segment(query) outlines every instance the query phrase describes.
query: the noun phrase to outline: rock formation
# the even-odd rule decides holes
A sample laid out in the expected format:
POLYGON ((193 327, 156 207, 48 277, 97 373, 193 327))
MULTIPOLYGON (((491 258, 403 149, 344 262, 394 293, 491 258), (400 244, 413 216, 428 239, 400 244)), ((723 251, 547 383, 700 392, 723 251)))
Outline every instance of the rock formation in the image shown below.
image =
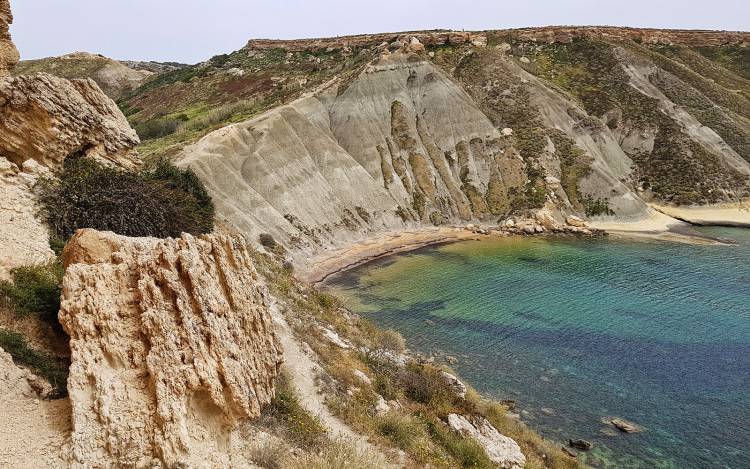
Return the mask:
POLYGON ((207 235, 196 238, 186 234, 180 239, 129 238, 90 230, 78 230, 64 250, 65 272, 60 320, 71 339, 71 364, 68 388, 73 409, 72 463, 87 467, 230 467, 230 442, 232 431, 243 419, 257 417, 274 394, 273 382, 281 363, 281 350, 270 319, 268 294, 259 279, 242 237, 207 235))
POLYGON ((65 158, 73 154, 94 158, 122 167, 134 167, 138 162, 134 148, 140 141, 114 102, 102 93, 98 86, 91 80, 68 80, 44 74, 14 77, 4 76, 16 62, 17 55, 6 31, 11 18, 9 2, 0 0, 0 198, 3 202, 0 206, 0 278, 7 278, 9 269, 18 266, 45 262, 52 257, 47 229, 38 218, 32 188, 38 178, 60 167, 65 158))
POLYGON ((0 156, 19 166, 30 158, 49 168, 58 168, 67 156, 78 155, 96 158, 124 167, 133 167, 136 163, 136 155, 133 149, 139 142, 138 137, 114 102, 104 94, 92 80, 67 80, 44 73, 31 76, 5 77, 0 80, 0 156))
POLYGON ((13 21, 13 17, 10 8, 9 0, 0 0, 0 77, 8 75, 19 59, 19 54, 10 38, 9 27, 13 21))
POLYGON ((526 459, 517 443, 512 439, 501 434, 497 430, 489 421, 482 417, 475 417, 471 421, 465 417, 457 414, 449 414, 447 418, 449 427, 463 436, 467 438, 473 438, 482 446, 490 459, 501 468, 506 469, 520 469, 524 467, 526 463, 526 459))

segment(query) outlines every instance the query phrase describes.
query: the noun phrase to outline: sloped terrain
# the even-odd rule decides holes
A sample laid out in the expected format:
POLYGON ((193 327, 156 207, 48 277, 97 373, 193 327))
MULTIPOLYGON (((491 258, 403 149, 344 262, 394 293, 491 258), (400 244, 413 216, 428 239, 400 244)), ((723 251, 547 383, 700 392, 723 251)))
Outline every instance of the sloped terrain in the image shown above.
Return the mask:
POLYGON ((194 168, 208 184, 225 218, 251 236, 268 231, 296 252, 309 253, 385 231, 397 231, 406 227, 478 221, 492 224, 510 216, 525 216, 544 208, 560 221, 569 216, 635 218, 645 216, 648 202, 699 205, 741 200, 750 196, 750 165, 748 161, 750 81, 743 75, 747 34, 610 28, 549 28, 481 33, 431 32, 298 41, 250 41, 246 48, 193 67, 164 74, 124 98, 120 104, 146 141, 142 149, 146 155, 169 155, 194 168))
POLYGON ((29 75, 37 73, 48 73, 65 79, 92 78, 110 98, 116 99, 126 92, 136 89, 156 73, 146 68, 132 68, 118 61, 100 55, 83 52, 76 52, 61 56, 41 59, 21 61, 14 70, 14 75, 29 75))

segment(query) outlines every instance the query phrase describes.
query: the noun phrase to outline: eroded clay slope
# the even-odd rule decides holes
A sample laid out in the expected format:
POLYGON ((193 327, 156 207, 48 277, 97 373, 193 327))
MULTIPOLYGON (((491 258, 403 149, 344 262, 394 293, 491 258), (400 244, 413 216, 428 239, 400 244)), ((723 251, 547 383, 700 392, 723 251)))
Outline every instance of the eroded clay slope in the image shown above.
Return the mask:
POLYGON ((60 320, 71 339, 71 364, 68 386, 73 412, 71 463, 84 467, 230 467, 232 463, 232 432, 243 419, 256 417, 272 397, 282 353, 271 322, 268 293, 261 284, 242 238, 222 235, 184 236, 180 239, 129 238, 90 230, 81 230, 70 240, 63 255, 66 266, 60 320))
MULTIPOLYGON (((561 186, 560 162, 551 140, 543 158, 524 158, 519 151, 521 144, 512 130, 493 121, 492 113, 432 61, 417 38, 404 38, 380 51, 380 55, 349 82, 338 82, 252 120, 217 130, 183 151, 178 164, 192 167, 206 183, 222 216, 253 238, 268 232, 297 253, 309 254, 365 238, 379 232, 402 230, 407 227, 460 223, 476 220, 490 222, 524 209, 551 208, 560 221, 583 210, 577 199, 569 198, 561 186), (548 204, 547 193, 554 199, 548 204)), ((622 215, 639 215, 646 207, 620 180, 630 171, 630 161, 607 131, 600 132, 602 139, 570 122, 566 100, 546 89, 552 97, 542 101, 550 108, 545 124, 552 126, 556 116, 563 114, 563 130, 592 153, 595 164, 586 187, 591 197, 611 197, 613 209, 622 215), (611 146, 619 151, 619 157, 607 153, 611 146), (614 170, 609 165, 620 157, 614 170)), ((534 78, 521 69, 508 66, 502 72, 526 83, 534 78)), ((588 117, 579 108, 580 120, 588 117)))

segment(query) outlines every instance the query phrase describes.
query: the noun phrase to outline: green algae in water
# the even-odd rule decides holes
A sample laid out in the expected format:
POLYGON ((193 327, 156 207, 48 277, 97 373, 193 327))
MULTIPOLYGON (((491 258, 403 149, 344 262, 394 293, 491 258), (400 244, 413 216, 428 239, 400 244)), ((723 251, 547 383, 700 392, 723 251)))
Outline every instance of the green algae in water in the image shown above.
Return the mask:
POLYGON ((546 437, 562 442, 579 437, 594 442, 596 448, 585 456, 590 464, 602 467, 655 468, 749 467, 746 451, 750 434, 750 229, 706 228, 703 233, 738 240, 738 246, 702 246, 667 243, 543 238, 518 238, 451 244, 387 258, 339 275, 327 284, 344 298, 349 307, 382 326, 399 329, 413 349, 425 353, 437 351, 460 358, 456 370, 482 393, 491 397, 517 400, 522 419, 546 437), (646 428, 641 434, 621 434, 601 421, 606 416, 621 416, 646 428))

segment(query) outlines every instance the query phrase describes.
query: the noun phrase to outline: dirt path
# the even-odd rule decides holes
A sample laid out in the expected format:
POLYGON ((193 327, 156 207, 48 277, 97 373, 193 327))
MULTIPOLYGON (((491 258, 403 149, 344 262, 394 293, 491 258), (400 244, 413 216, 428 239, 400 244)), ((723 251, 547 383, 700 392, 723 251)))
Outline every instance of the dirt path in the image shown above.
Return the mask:
POLYGON ((365 436, 355 432, 346 424, 331 413, 324 401, 324 395, 316 383, 316 376, 319 371, 320 367, 313 357, 314 351, 306 352, 302 344, 295 338, 291 328, 283 316, 280 305, 274 303, 271 308, 276 327, 276 331, 284 351, 284 361, 283 368, 288 372, 297 391, 302 405, 310 413, 319 417, 322 424, 327 428, 332 439, 341 439, 354 444, 360 448, 375 453, 382 455, 382 467, 392 467, 386 463, 387 459, 380 449, 369 442, 365 436))

